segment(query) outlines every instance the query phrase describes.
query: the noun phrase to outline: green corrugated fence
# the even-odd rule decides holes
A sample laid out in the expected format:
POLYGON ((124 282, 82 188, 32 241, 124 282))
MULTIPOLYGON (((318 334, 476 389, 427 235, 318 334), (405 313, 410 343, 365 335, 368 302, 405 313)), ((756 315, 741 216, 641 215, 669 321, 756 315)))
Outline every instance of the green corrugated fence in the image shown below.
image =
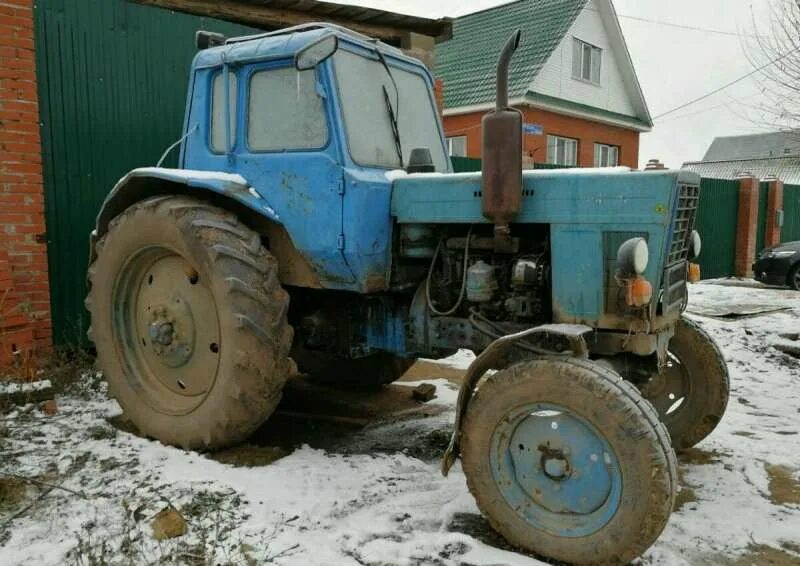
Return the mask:
POLYGON ((697 261, 700 265, 702 278, 726 277, 734 274, 738 204, 739 182, 735 180, 727 180, 703 178, 701 182, 700 197, 696 220, 696 227, 702 238, 702 249, 697 261))
POLYGON ((785 185, 783 199, 784 221, 781 233, 781 239, 783 242, 794 241, 800 241, 800 185, 785 185))
MULTIPOLYGON (((35 17, 36 59, 40 106, 47 234, 54 340, 57 345, 84 344, 88 313, 83 308, 88 251, 88 236, 102 201, 118 179, 131 168, 155 165, 165 148, 181 135, 190 64, 195 53, 194 34, 200 28, 232 35, 254 33, 251 28, 118 0, 48 0, 36 2, 35 17)), ((167 166, 175 166, 174 156, 167 166)))

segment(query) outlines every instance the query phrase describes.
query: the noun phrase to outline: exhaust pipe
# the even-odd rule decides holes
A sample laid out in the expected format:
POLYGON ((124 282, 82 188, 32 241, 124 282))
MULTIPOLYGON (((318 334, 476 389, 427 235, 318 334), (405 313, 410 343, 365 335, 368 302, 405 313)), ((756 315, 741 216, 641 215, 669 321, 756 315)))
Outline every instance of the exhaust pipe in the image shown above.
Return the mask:
POLYGON ((520 211, 522 200, 522 129, 523 117, 520 111, 508 106, 508 70, 511 59, 520 42, 521 33, 518 29, 508 40, 499 57, 497 67, 496 108, 482 118, 482 214, 495 225, 495 248, 507 247, 510 240, 510 224, 520 211))

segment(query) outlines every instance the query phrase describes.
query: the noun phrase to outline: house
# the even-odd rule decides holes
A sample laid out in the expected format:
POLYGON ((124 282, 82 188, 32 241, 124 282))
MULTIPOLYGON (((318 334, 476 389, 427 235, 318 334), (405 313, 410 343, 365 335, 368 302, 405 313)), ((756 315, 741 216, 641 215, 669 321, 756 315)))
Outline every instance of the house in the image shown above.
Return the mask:
POLYGON ((699 173, 704 177, 732 179, 748 174, 758 178, 775 177, 790 185, 800 185, 800 132, 774 132, 770 133, 721 137, 715 138, 701 161, 683 163, 683 168, 699 173))
POLYGON ((611 0, 521 0, 457 18, 453 22, 452 39, 439 43, 435 50, 435 74, 443 81, 444 107, 443 120, 451 156, 481 157, 481 117, 494 106, 496 65, 498 54, 515 29, 522 29, 522 40, 510 64, 509 102, 524 113, 523 159, 527 165, 537 162, 586 167, 623 165, 638 167, 640 133, 650 131, 653 124, 641 89, 611 0))
MULTIPOLYGON (((30 352, 48 351, 51 345, 70 346, 85 344, 88 313, 84 309, 88 235, 104 197, 122 175, 134 167, 155 164, 165 149, 181 136, 189 66, 195 53, 194 34, 199 28, 231 35, 243 35, 310 22, 330 21, 399 47, 425 61, 432 61, 434 43, 451 36, 450 20, 421 18, 376 9, 312 0, 44 0, 0 0, 0 227, 0 367, 9 360, 28 359, 30 352)), ((175 163, 173 153, 164 164, 175 163)))

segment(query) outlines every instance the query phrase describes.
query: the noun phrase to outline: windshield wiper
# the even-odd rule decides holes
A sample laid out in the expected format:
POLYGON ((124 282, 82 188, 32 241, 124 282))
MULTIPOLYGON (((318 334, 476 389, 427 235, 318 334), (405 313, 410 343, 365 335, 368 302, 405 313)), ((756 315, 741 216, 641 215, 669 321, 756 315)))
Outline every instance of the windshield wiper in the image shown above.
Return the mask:
POLYGON ((402 150, 396 114, 392 106, 385 84, 383 87, 384 99, 390 122, 391 128, 400 165, 401 169, 403 166, 403 159, 402 150))
POLYGON ((382 85, 384 100, 389 118, 392 132, 401 169, 404 165, 403 156, 398 124, 399 108, 399 90, 397 84, 389 66, 382 52, 376 46, 376 53, 379 59, 387 73, 393 85, 395 93, 395 98, 396 102, 394 107, 392 106, 386 85, 382 85))

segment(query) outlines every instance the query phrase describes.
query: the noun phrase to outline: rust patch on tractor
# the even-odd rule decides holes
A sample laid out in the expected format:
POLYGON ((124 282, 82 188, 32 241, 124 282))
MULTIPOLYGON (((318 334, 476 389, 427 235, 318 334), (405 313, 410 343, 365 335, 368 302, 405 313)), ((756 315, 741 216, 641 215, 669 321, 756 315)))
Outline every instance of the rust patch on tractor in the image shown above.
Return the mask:
POLYGON ((364 293, 371 293, 386 290, 387 287, 385 275, 381 273, 374 273, 369 275, 365 278, 364 287, 364 293))
POLYGON ((284 227, 270 222, 266 230, 270 246, 270 251, 278 261, 279 278, 282 284, 308 288, 314 288, 319 289, 323 288, 318 276, 311 265, 301 253, 297 250, 284 227))

